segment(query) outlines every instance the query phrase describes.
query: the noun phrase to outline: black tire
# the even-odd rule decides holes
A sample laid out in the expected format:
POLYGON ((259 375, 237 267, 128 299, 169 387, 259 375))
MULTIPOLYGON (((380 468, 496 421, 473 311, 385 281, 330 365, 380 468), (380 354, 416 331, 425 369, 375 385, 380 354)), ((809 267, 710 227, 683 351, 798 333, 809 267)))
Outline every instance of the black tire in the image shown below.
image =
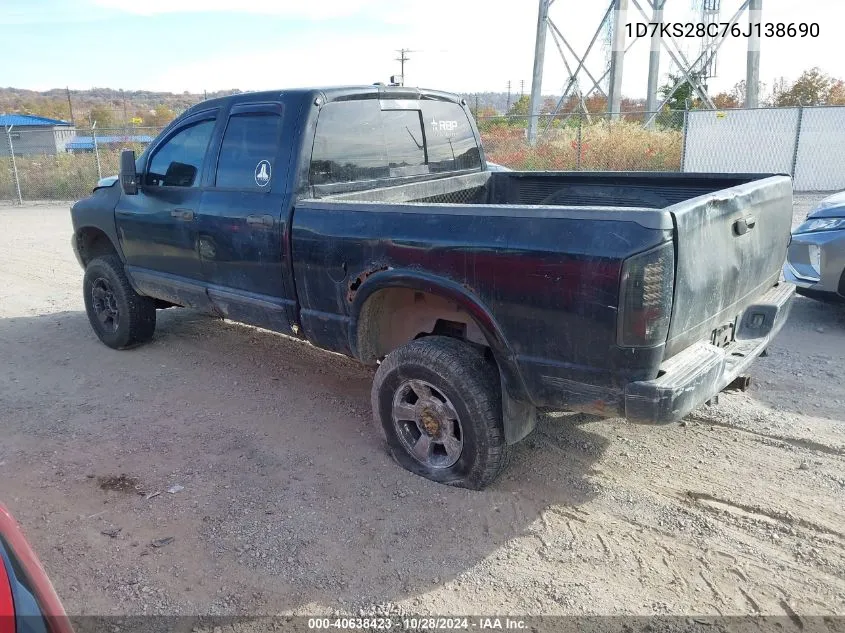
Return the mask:
POLYGON ((390 353, 379 366, 374 379, 371 395, 375 420, 381 423, 391 455, 405 469, 436 482, 470 489, 481 490, 495 480, 507 463, 507 447, 503 429, 500 387, 497 369, 478 348, 460 340, 439 336, 431 336, 416 340, 390 353), (425 430, 433 415, 425 404, 430 400, 435 406, 442 400, 446 408, 457 413, 457 423, 451 422, 451 414, 444 414, 442 424, 448 424, 462 444, 456 462, 450 463, 454 456, 447 453, 446 444, 439 445, 434 437, 443 437, 445 427, 435 420, 434 435, 425 430), (422 453, 430 456, 425 463, 413 455, 411 446, 415 437, 421 437, 425 433, 429 435, 428 443, 435 447, 422 453), (397 401, 401 407, 412 406, 416 412, 414 421, 393 414, 397 401), (415 388, 406 386, 420 383, 427 392, 424 398, 418 398, 413 405, 406 404, 414 398, 415 388), (440 465, 432 464, 439 459, 440 465))
POLYGON ((130 285, 123 268, 123 263, 116 254, 98 257, 90 261, 86 267, 83 283, 83 292, 87 315, 94 331, 102 342, 109 347, 116 349, 125 349, 149 341, 155 332, 156 316, 155 301, 151 298, 138 295, 130 285))

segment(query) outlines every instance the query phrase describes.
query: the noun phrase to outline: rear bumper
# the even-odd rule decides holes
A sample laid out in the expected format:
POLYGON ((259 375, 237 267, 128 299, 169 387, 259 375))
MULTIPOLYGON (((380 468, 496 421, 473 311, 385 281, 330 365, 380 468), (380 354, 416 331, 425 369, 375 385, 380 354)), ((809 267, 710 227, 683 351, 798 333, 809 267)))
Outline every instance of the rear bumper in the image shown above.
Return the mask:
POLYGON ((795 290, 791 284, 780 283, 745 310, 739 322, 735 341, 726 348, 720 348, 708 342, 699 342, 664 362, 660 369, 660 376, 654 380, 633 382, 627 385, 624 396, 625 417, 634 422, 663 423, 677 421, 723 389, 747 369, 766 348, 772 339, 782 328, 788 316, 795 290))

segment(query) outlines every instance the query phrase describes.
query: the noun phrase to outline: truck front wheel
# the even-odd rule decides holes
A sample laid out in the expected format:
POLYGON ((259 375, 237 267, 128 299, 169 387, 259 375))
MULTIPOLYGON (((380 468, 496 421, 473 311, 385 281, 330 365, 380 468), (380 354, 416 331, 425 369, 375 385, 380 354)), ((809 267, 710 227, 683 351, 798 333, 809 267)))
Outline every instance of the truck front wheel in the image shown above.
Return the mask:
POLYGON ((88 317, 94 331, 102 342, 109 347, 119 349, 130 347, 150 340, 154 333, 156 322, 155 300, 137 294, 130 284, 124 271, 122 262, 117 255, 105 255, 91 260, 86 267, 83 283, 84 300, 88 317))
POLYGON ((506 466, 507 451, 502 420, 501 397, 497 370, 478 348, 459 340, 440 336, 431 336, 416 340, 393 351, 384 359, 375 375, 372 391, 372 404, 375 418, 382 425, 392 457, 406 469, 436 482, 478 490, 490 484, 506 466))

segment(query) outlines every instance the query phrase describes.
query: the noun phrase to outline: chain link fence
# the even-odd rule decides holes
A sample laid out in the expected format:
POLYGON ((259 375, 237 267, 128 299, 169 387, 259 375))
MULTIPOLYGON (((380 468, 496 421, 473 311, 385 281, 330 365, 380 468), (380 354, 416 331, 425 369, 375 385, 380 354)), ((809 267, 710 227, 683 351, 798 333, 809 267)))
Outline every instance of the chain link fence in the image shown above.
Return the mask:
POLYGON ((140 153, 163 128, 69 129, 56 126, 31 129, 24 127, 0 128, 0 201, 9 202, 72 201, 88 195, 101 177, 118 174, 120 150, 128 148, 140 153))
POLYGON ((756 173, 779 173, 792 175, 794 190, 799 191, 829 191, 845 189, 845 106, 819 106, 814 107, 739 109, 720 111, 692 111, 687 114, 686 137, 683 170, 690 172, 756 173))
MULTIPOLYGON (((795 178, 796 190, 845 189, 845 108, 772 108, 759 110, 628 112, 613 115, 578 112, 538 116, 536 143, 528 143, 529 116, 481 116, 477 121, 488 161, 517 170, 767 172, 789 173, 795 178)), ((157 127, 86 128, 25 128, 0 128, 0 202, 73 201, 88 195, 100 177, 118 174, 120 149, 131 148, 140 153, 163 128, 157 127)))

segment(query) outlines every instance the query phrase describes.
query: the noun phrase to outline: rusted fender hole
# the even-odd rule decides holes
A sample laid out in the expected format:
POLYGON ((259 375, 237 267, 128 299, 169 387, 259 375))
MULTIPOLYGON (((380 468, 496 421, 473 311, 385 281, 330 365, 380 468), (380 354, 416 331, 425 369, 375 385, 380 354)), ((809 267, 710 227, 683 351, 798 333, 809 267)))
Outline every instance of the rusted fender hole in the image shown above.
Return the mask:
POLYGON ((347 301, 351 303, 353 302, 355 294, 363 282, 372 275, 379 272, 385 271, 391 269, 386 264, 363 272, 353 279, 349 284, 347 295, 347 301))

